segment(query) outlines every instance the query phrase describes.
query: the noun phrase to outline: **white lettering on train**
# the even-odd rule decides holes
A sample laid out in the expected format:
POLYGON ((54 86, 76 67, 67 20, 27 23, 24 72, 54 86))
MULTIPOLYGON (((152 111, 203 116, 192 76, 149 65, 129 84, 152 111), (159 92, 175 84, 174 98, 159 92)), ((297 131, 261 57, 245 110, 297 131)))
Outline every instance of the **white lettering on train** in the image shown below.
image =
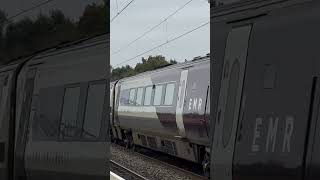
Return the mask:
POLYGON ((290 145, 291 137, 293 132, 294 124, 294 118, 290 116, 288 117, 286 117, 286 122, 285 133, 283 141, 282 152, 286 152, 284 151, 290 152, 290 145))
POLYGON ((276 139, 278 127, 279 118, 275 118, 275 119, 271 117, 269 123, 269 125, 266 143, 266 152, 270 151, 269 150, 269 145, 272 144, 272 148, 271 152, 274 152, 276 139))
POLYGON ((259 150, 259 146, 256 141, 258 140, 256 139, 260 138, 260 135, 259 126, 262 125, 262 118, 256 118, 256 121, 254 133, 253 141, 251 149, 254 152, 258 152, 259 150))
POLYGON ((193 110, 197 109, 197 105, 198 99, 196 97, 193 101, 193 110))
POLYGON ((202 108, 202 102, 203 102, 202 98, 190 98, 189 101, 188 111, 196 111, 200 112, 202 108))
POLYGON ((202 98, 199 98, 198 109, 198 111, 201 111, 202 103, 202 98))
MULTIPOLYGON (((267 130, 265 131, 262 130, 261 127, 265 123, 265 119, 258 117, 260 118, 256 118, 254 129, 253 139, 251 147, 251 151, 254 152, 259 152, 261 143, 259 143, 259 139, 263 136, 265 136, 265 151, 268 152, 275 152, 276 144, 278 138, 279 117, 270 117, 268 123, 268 125, 262 127, 267 127, 267 130)), ((280 139, 280 143, 282 142, 282 152, 285 153, 290 153, 291 149, 291 139, 293 134, 294 126, 294 118, 291 116, 287 116, 285 119, 285 127, 282 133, 283 137, 282 141, 280 139)))

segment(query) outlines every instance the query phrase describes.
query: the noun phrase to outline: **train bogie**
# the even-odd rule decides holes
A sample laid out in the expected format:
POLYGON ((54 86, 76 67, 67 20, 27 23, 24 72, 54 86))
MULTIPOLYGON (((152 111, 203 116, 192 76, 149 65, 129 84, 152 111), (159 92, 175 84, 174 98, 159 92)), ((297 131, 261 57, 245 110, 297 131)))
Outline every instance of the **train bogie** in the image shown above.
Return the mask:
POLYGON ((134 144, 147 148, 152 149, 156 151, 160 151, 168 154, 174 156, 194 162, 198 163, 202 163, 201 162, 198 158, 197 153, 198 149, 196 144, 191 143, 187 141, 183 141, 180 139, 174 139, 169 137, 167 138, 160 135, 159 136, 140 133, 141 132, 133 132, 133 140, 134 144))

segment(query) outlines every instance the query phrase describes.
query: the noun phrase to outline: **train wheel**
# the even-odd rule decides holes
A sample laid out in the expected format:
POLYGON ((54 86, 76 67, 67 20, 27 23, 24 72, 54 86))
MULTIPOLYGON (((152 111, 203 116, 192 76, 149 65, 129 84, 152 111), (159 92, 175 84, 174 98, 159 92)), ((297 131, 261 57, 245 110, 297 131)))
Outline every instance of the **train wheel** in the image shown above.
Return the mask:
POLYGON ((132 141, 127 141, 125 144, 126 148, 128 149, 132 149, 133 148, 133 144, 132 141))
POLYGON ((209 180, 210 178, 210 169, 208 167, 204 172, 204 176, 208 178, 209 180))
POLYGON ((132 148, 133 144, 133 138, 131 132, 132 131, 124 131, 125 137, 124 144, 125 142, 125 147, 128 149, 132 148))
POLYGON ((136 145, 134 143, 132 146, 132 149, 135 153, 136 149, 136 145))
POLYGON ((208 153, 206 153, 204 157, 204 161, 203 159, 202 163, 204 176, 208 178, 209 180, 210 178, 210 157, 208 153))
POLYGON ((126 139, 125 145, 126 149, 130 149, 130 144, 126 139))

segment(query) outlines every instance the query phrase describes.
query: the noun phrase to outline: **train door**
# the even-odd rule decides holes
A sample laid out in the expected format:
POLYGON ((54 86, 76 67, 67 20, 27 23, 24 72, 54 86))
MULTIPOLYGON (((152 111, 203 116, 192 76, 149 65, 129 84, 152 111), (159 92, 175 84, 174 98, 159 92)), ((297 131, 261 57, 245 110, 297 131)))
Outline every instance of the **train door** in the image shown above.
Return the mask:
POLYGON ((212 156, 213 170, 212 179, 232 180, 232 166, 234 150, 237 125, 238 125, 238 116, 241 104, 242 94, 242 88, 244 79, 247 55, 248 43, 251 30, 251 25, 245 25, 247 26, 234 27, 228 35, 225 53, 223 72, 221 82, 221 86, 218 105, 217 117, 214 134, 212 156))
POLYGON ((306 162, 306 167, 305 171, 306 171, 304 179, 307 180, 316 180, 320 178, 320 153, 319 155, 320 149, 320 97, 320 88, 319 77, 315 77, 313 83, 312 98, 313 98, 311 106, 311 118, 309 134, 309 143, 306 150, 307 151, 307 155, 305 160, 306 162))
POLYGON ((7 107, 10 107, 8 103, 9 101, 9 82, 9 77, 7 73, 0 73, 0 179, 8 179, 9 173, 8 159, 9 155, 8 149, 9 145, 9 131, 10 109, 7 107))
POLYGON ((209 133, 210 129, 209 130, 210 118, 210 86, 208 86, 207 89, 206 101, 204 115, 204 121, 203 123, 206 129, 207 136, 209 137, 209 133))
POLYGON ((113 86, 113 94, 112 92, 113 98, 113 109, 112 114, 113 112, 112 118, 112 122, 111 120, 112 126, 111 126, 112 128, 113 136, 117 139, 122 140, 123 138, 120 128, 120 123, 118 115, 118 109, 120 102, 119 98, 121 86, 120 83, 119 84, 117 80, 113 86))
POLYGON ((30 115, 32 98, 33 97, 34 83, 36 73, 36 69, 31 69, 27 72, 27 76, 25 81, 23 95, 21 110, 20 114, 21 114, 18 125, 18 129, 16 141, 15 162, 15 171, 14 175, 19 179, 21 177, 26 177, 25 166, 25 152, 29 130, 28 128, 29 126, 30 115))
POLYGON ((110 110, 109 108, 110 112, 110 117, 109 121, 110 119, 110 124, 113 125, 113 115, 114 103, 113 105, 114 100, 113 102, 114 98, 113 99, 114 95, 114 92, 113 94, 114 90, 114 84, 111 84, 110 82, 110 102, 109 100, 110 104, 110 110))
POLYGON ((118 138, 118 135, 117 130, 115 124, 115 105, 116 101, 115 103, 116 98, 115 100, 116 94, 115 92, 116 88, 116 83, 110 83, 110 115, 109 119, 110 125, 110 129, 111 139, 114 140, 114 138, 118 138))
POLYGON ((179 132, 179 135, 182 137, 186 137, 186 134, 183 119, 183 110, 185 99, 187 85, 188 71, 189 70, 183 70, 181 73, 179 85, 178 96, 177 104, 176 109, 176 121, 179 132))

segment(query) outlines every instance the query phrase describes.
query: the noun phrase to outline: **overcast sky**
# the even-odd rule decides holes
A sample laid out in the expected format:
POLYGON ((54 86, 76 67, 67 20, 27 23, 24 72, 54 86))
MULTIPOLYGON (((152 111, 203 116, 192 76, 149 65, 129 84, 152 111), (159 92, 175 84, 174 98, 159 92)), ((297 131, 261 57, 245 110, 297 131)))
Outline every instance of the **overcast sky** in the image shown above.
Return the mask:
MULTIPOLYGON (((209 21, 210 17, 210 6, 207 0, 194 0, 166 22, 140 40, 130 46, 124 49, 129 43, 160 22, 172 13, 189 1, 190 0, 135 0, 132 4, 119 15, 111 24, 111 65, 114 66, 163 43, 195 28, 209 21), (116 54, 112 54, 120 49, 123 49, 116 54)), ((210 24, 201 28, 177 40, 144 55, 123 64, 120 66, 128 64, 133 66, 138 62, 140 62, 142 57, 147 57, 150 55, 163 55, 168 59, 174 59, 181 62, 186 59, 188 60, 193 59, 193 57, 205 55, 210 52, 210 24)), ((110 0, 111 8, 111 19, 116 15, 117 11, 121 10, 130 0, 110 0)))

